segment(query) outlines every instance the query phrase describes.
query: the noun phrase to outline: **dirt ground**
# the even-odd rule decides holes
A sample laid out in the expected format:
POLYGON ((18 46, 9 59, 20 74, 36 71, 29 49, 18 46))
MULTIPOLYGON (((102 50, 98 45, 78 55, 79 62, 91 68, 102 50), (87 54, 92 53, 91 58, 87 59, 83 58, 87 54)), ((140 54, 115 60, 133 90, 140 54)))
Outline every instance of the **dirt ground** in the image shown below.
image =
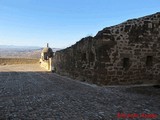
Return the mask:
POLYGON ((0 58, 0 65, 7 65, 20 64, 35 64, 39 62, 39 59, 35 59, 23 58, 0 58))
POLYGON ((134 118, 127 118, 127 115, 136 114, 134 120, 149 120, 149 116, 144 119, 142 115, 149 115, 153 114, 156 115, 154 120, 160 120, 160 96, 159 89, 151 86, 139 86, 141 87, 133 86, 98 86, 81 82, 49 72, 47 72, 37 64, 25 64, 23 65, 8 65, 0 66, 0 120, 117 120, 121 120, 119 114, 124 114, 123 119, 129 120, 134 118))

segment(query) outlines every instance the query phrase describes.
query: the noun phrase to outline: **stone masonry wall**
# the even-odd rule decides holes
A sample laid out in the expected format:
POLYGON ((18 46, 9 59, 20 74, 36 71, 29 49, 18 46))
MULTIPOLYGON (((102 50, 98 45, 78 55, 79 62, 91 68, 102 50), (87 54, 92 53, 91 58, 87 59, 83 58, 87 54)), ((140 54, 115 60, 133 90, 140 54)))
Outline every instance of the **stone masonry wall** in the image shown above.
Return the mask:
POLYGON ((93 83, 107 85, 116 84, 152 84, 160 82, 160 13, 155 14, 136 19, 129 20, 125 22, 115 26, 108 27, 98 32, 96 36, 92 37, 90 36, 82 39, 74 45, 60 51, 56 52, 54 59, 54 65, 56 69, 57 73, 69 76, 78 80, 85 81, 93 83))

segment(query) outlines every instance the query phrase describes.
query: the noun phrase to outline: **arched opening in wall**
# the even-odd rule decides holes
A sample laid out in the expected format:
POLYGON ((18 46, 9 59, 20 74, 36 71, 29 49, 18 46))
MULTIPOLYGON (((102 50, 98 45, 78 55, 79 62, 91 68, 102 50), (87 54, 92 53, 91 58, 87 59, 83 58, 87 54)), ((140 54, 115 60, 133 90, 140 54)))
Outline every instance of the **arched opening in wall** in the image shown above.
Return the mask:
POLYGON ((148 67, 153 65, 153 56, 147 56, 146 61, 146 66, 148 66, 148 67))
POLYGON ((123 58, 123 68, 125 68, 125 69, 129 67, 129 58, 123 58))

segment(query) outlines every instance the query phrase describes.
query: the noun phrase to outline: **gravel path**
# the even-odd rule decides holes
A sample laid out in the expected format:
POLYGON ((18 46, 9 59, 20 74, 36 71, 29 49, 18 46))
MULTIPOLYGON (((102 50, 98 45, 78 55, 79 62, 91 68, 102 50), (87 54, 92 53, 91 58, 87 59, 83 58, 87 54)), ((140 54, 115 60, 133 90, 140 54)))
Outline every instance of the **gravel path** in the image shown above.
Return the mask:
MULTIPOLYGON (((156 117, 156 120, 160 120, 160 89, 145 86, 143 87, 106 87, 102 87, 83 83, 64 77, 58 75, 53 73, 45 72, 45 70, 41 68, 37 65, 10 65, 6 66, 0 66, 0 120, 63 120, 120 120, 117 116, 118 113, 132 114, 135 113, 139 114, 143 113, 148 114, 158 114, 158 117, 156 117)), ((133 120, 141 120, 138 117, 133 120)), ((145 118, 144 120, 150 120, 145 118)), ((129 120, 132 118, 127 118, 129 120)))

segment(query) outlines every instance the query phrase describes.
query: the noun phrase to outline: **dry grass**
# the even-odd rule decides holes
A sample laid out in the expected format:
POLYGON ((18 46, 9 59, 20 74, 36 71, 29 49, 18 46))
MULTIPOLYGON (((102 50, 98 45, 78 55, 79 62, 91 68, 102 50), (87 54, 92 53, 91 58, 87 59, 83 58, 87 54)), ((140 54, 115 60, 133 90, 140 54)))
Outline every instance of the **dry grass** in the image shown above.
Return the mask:
POLYGON ((19 64, 34 64, 39 62, 39 59, 34 59, 20 58, 0 58, 0 65, 6 65, 19 64))

